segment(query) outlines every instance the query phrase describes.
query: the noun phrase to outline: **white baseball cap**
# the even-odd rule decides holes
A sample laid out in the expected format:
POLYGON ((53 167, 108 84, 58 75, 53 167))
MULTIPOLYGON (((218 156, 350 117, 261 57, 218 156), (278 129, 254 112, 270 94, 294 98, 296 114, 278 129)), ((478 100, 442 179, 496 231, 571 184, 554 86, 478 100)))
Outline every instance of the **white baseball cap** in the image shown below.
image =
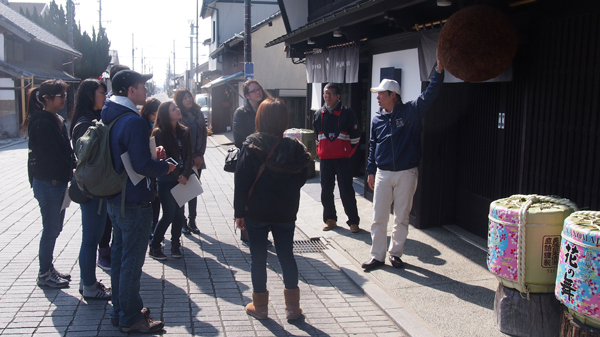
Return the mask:
POLYGON ((379 85, 379 86, 370 88, 372 89, 369 90, 374 93, 382 92, 387 91, 391 91, 396 92, 399 96, 401 93, 400 86, 398 82, 394 80, 387 79, 383 79, 379 85))

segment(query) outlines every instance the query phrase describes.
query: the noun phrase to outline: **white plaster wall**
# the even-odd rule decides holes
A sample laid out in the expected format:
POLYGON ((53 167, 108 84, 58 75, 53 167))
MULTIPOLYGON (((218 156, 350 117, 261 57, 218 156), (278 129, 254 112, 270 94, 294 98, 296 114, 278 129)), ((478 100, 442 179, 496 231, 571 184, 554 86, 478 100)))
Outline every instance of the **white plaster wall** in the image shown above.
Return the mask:
MULTIPOLYGON (((13 90, 0 90, 0 100, 14 100, 15 98, 15 91, 13 90)), ((15 85, 14 81, 10 78, 0 78, 0 87, 14 87, 15 85)))
POLYGON ((272 22, 272 26, 265 25, 252 34, 252 60, 254 64, 254 78, 259 81, 265 89, 280 89, 280 96, 285 96, 286 92, 291 96, 306 96, 306 68, 304 64, 293 64, 291 59, 287 58, 286 54, 283 50, 284 44, 279 44, 265 49, 265 44, 276 38, 285 34, 285 29, 282 17, 280 16, 272 22))
MULTIPOLYGON (((379 85, 380 81, 380 69, 388 67, 402 68, 401 90, 401 94, 403 102, 414 100, 421 94, 421 86, 418 55, 418 49, 412 49, 374 55, 373 58, 371 87, 375 87, 379 85)), ((371 120, 379 109, 376 94, 372 93, 371 106, 371 120)))
POLYGON ((0 35, 0 59, 1 61, 5 61, 5 52, 4 36, 1 32, 0 35))

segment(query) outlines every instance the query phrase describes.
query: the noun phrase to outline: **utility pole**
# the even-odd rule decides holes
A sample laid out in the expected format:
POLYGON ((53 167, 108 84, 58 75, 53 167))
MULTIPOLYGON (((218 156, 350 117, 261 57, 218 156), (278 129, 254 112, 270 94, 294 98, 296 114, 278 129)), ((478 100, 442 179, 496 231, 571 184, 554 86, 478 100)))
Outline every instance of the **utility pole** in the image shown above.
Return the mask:
MULTIPOLYGON (((75 46, 74 45, 73 37, 74 23, 74 4, 72 0, 67 0, 67 20, 68 38, 68 42, 71 47, 75 46)), ((70 69, 69 71, 72 76, 74 73, 74 58, 72 55, 70 58, 70 69)))
POLYGON ((192 92, 194 91, 193 82, 193 78, 194 80, 193 72, 196 70, 193 70, 194 66, 193 65, 193 48, 194 30, 194 26, 193 21, 190 25, 191 30, 190 37, 190 69, 188 77, 189 88, 188 89, 192 92))
POLYGON ((134 50, 135 52, 134 43, 134 35, 132 32, 132 70, 135 70, 135 61, 134 50))
POLYGON ((174 88, 175 86, 175 79, 177 75, 176 76, 175 65, 176 61, 175 50, 175 40, 173 40, 173 70, 174 88))
POLYGON ((102 29, 102 7, 101 0, 98 0, 99 4, 99 33, 101 33, 102 29))
POLYGON ((195 79, 194 86, 195 90, 194 94, 198 93, 197 90, 196 85, 199 81, 198 80, 198 76, 197 69, 196 69, 199 65, 199 51, 198 47, 199 41, 198 42, 199 35, 198 37, 199 31, 198 19, 199 17, 199 7, 198 9, 199 3, 198 5, 199 0, 197 0, 196 13, 196 65, 194 71, 195 79))
POLYGON ((244 0, 245 6, 245 21, 244 44, 244 60, 245 64, 244 69, 245 76, 244 77, 246 81, 254 78, 254 70, 252 60, 252 53, 251 49, 252 45, 251 40, 251 0, 244 0))

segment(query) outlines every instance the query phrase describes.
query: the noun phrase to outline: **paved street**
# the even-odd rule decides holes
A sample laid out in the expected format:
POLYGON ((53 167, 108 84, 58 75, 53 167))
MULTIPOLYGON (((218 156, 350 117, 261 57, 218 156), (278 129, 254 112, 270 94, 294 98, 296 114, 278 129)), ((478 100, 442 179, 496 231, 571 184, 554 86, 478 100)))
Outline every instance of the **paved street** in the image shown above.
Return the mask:
MULTIPOLYGON (((297 259, 300 275, 301 303, 306 318, 292 325, 285 320, 282 283, 279 264, 272 248, 268 263, 268 286, 270 291, 269 320, 259 321, 244 314, 244 305, 251 301, 250 261, 249 250, 238 241, 233 225, 233 175, 222 171, 223 153, 210 142, 206 157, 208 169, 201 174, 204 191, 200 198, 198 205, 200 235, 186 236, 182 241, 184 258, 177 260, 169 257, 164 263, 147 258, 143 268, 142 291, 145 306, 150 307, 153 318, 166 322, 165 335, 173 336, 405 336, 398 325, 380 307, 386 303, 376 305, 362 290, 374 286, 366 280, 360 288, 351 280, 333 260, 344 261, 330 245, 311 244, 308 236, 298 230, 295 238, 307 246, 297 251, 297 259)), ((26 168, 27 142, 18 142, 0 148, 4 186, 0 191, 0 334, 30 336, 124 336, 110 322, 110 302, 85 302, 78 293, 79 277, 78 255, 81 238, 81 213, 75 203, 66 210, 65 226, 57 241, 54 258, 56 268, 62 272, 70 272, 73 278, 70 288, 59 290, 38 288, 35 282, 38 270, 38 248, 42 225, 39 209, 28 182, 26 168)), ((106 285, 110 285, 110 276, 97 267, 97 277, 106 285)), ((165 250, 168 255, 170 244, 168 231, 165 250)), ((389 303, 392 309, 402 311, 393 303, 389 303)))

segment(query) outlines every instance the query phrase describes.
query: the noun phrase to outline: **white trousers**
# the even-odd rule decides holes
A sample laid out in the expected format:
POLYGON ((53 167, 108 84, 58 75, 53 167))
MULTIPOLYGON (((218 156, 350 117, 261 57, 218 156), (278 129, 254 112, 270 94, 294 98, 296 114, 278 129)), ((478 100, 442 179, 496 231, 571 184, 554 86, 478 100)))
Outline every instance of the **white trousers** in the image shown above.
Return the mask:
POLYGON ((409 218, 418 181, 418 170, 416 167, 411 169, 402 171, 387 171, 378 169, 375 176, 373 210, 373 222, 371 226, 372 245, 371 250, 371 256, 380 261, 385 261, 387 237, 387 227, 389 219, 391 203, 394 202, 394 221, 388 253, 392 256, 402 257, 404 246, 408 234, 409 218))

